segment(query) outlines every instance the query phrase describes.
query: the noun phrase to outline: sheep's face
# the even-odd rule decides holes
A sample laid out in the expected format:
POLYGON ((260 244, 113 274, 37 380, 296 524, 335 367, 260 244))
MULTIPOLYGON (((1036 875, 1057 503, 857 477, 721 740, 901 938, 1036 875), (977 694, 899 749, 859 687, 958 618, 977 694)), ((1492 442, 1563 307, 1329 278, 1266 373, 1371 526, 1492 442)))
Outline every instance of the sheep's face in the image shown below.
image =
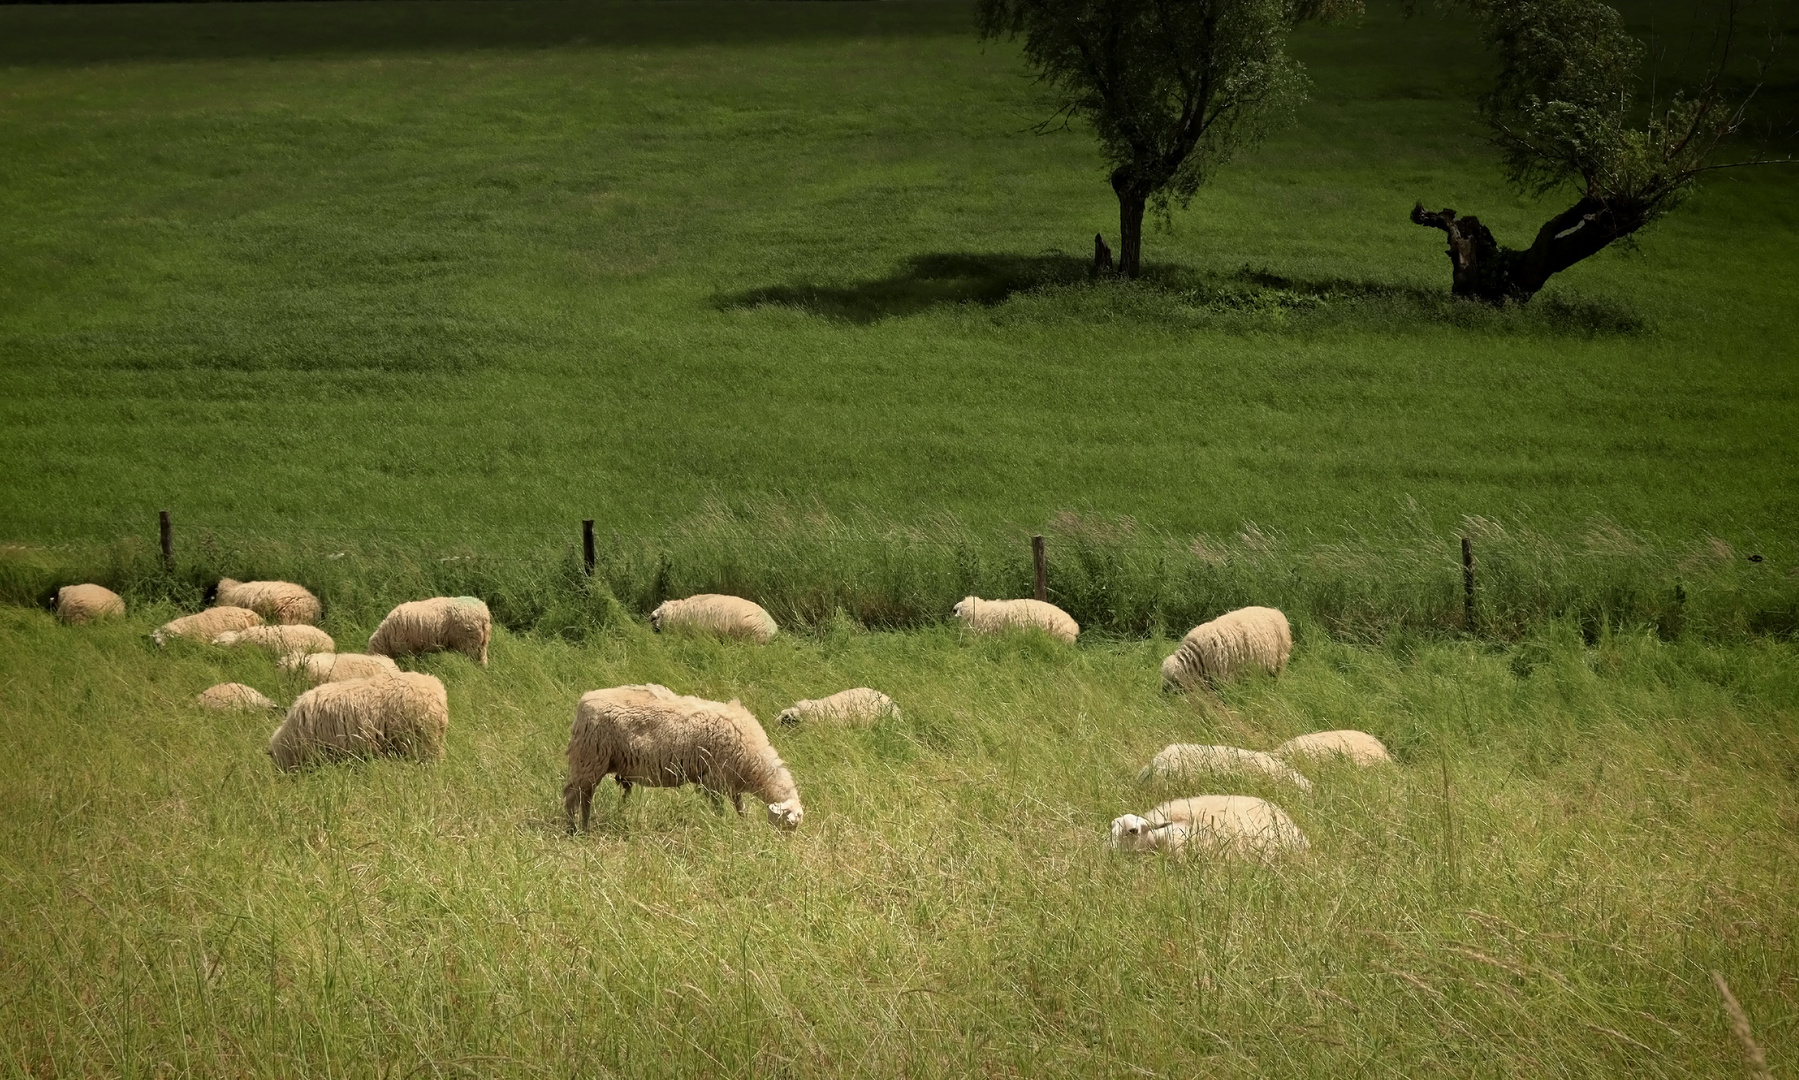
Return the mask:
POLYGON ((769 823, 779 828, 789 830, 797 828, 802 822, 804 814, 803 808, 797 798, 783 802, 769 804, 767 809, 769 823))
POLYGON ((971 596, 957 603, 953 609, 953 615, 958 619, 966 620, 972 616, 975 598, 971 596))
POLYGON ((1139 851, 1148 849, 1153 843, 1153 824, 1146 819, 1134 814, 1127 814, 1117 818, 1112 822, 1110 845, 1114 850, 1139 851))
POLYGON ((226 646, 230 646, 235 644, 241 639, 241 632, 237 631, 226 631, 216 636, 213 640, 213 645, 226 646))
POLYGON ((658 632, 662 631, 662 626, 667 605, 667 602, 656 608, 650 615, 649 619, 653 629, 658 632))
POLYGON ((800 714, 797 707, 790 707, 781 712, 778 717, 779 724, 787 725, 796 724, 800 722, 800 714))

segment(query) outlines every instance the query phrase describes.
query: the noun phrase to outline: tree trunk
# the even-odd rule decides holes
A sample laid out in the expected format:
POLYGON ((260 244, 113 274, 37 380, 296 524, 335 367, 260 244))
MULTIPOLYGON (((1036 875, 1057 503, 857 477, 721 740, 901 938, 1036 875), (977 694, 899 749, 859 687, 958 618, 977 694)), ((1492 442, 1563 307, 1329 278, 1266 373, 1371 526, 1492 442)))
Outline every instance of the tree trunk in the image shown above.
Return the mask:
POLYGON ((1549 278, 1641 227, 1649 216, 1633 206, 1618 207, 1594 199, 1584 198, 1542 226, 1529 249, 1520 250, 1501 247, 1487 227, 1474 216, 1458 218, 1453 208, 1429 213, 1421 204, 1415 205, 1410 220, 1419 225, 1436 228, 1446 233, 1449 245, 1446 253, 1452 264, 1452 294, 1496 305, 1506 301, 1527 302, 1546 284, 1549 278))
POLYGON ((1112 183, 1119 200, 1121 229, 1117 266, 1119 274, 1130 279, 1136 279, 1140 273, 1142 237, 1142 228, 1149 192, 1131 180, 1122 168, 1113 173, 1112 183))

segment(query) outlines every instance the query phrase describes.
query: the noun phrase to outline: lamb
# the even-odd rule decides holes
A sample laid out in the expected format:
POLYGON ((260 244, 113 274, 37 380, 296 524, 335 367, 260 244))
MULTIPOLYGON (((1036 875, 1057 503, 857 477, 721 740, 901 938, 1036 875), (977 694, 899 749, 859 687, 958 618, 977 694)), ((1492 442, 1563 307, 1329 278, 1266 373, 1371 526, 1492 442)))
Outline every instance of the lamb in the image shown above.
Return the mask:
POLYGON ((1156 754, 1150 763, 1139 773, 1138 780, 1143 781, 1155 777, 1179 777, 1202 773, 1253 772, 1294 784, 1301 792, 1309 793, 1312 789, 1311 781, 1274 755, 1228 746, 1193 744, 1171 744, 1156 754))
POLYGON ((1274 753, 1282 758, 1338 756, 1358 766, 1369 766, 1393 762, 1391 754, 1380 740, 1371 734, 1357 730, 1331 730, 1299 736, 1280 745, 1274 753))
POLYGON ((576 708, 567 755, 570 776, 562 792, 569 831, 574 832, 577 807, 582 830, 588 827, 593 789, 608 774, 614 775, 627 798, 635 782, 661 788, 696 783, 715 800, 728 795, 741 815, 744 792, 767 803, 767 819, 773 826, 791 830, 802 822, 804 811, 794 780, 755 717, 736 700, 725 703, 678 695, 660 685, 642 683, 584 693, 576 708))
POLYGON ((323 631, 308 625, 262 625, 221 633, 213 639, 213 644, 228 647, 248 645, 263 648, 281 655, 334 652, 335 644, 332 638, 323 631))
POLYGON ((1038 628, 1065 642, 1074 642, 1079 634, 1079 625, 1070 615, 1055 605, 1033 599, 987 600, 969 595, 954 606, 953 615, 965 625, 976 632, 990 634, 1030 628, 1038 628))
POLYGON ((170 637, 183 637, 210 643, 221 634, 263 624, 263 618, 252 610, 230 606, 216 606, 195 614, 174 619, 154 631, 152 635, 158 645, 166 645, 170 637))
POLYGON ((765 609, 750 600, 735 596, 705 593, 664 602, 649 615, 652 627, 659 632, 679 627, 712 633, 726 638, 742 638, 765 644, 777 634, 779 629, 775 621, 765 609))
POLYGON ((278 708, 274 701, 252 687, 239 683, 222 683, 210 687, 196 696, 197 704, 204 708, 225 711, 258 711, 278 708))
POLYGON ((1301 831, 1278 806, 1258 798, 1236 795, 1212 795, 1173 800, 1162 804, 1142 816, 1126 814, 1114 820, 1111 827, 1111 846, 1116 850, 1177 852, 1191 846, 1219 854, 1241 856, 1268 856, 1287 851, 1306 851, 1311 846, 1301 831))
POLYGON ((442 757, 449 718, 446 691, 440 679, 420 673, 404 672, 321 684, 298 697, 269 742, 268 753, 278 768, 291 772, 315 760, 386 755, 429 761, 442 757))
POLYGON ((442 597, 399 604, 389 613, 368 641, 367 653, 390 657, 442 650, 462 652, 485 668, 488 662, 488 648, 491 636, 491 618, 486 604, 476 597, 442 597))
POLYGON ((833 722, 842 724, 871 723, 884 717, 899 718, 899 709, 888 695, 866 687, 861 687, 842 691, 821 699, 806 699, 799 701, 779 714, 781 724, 795 724, 802 721, 833 722))
POLYGON ((221 578, 209 593, 207 601, 221 605, 250 608, 275 624, 303 624, 316 625, 323 612, 318 597, 302 586, 284 581, 260 581, 240 582, 230 578, 221 578))
POLYGON ((126 609, 123 599, 111 590, 99 585, 88 583, 61 587, 55 596, 54 609, 56 616, 65 623, 80 624, 105 618, 124 616, 126 609))
POLYGON ((1279 610, 1263 607, 1247 607, 1230 612, 1190 630, 1176 651, 1163 662, 1161 672, 1165 686, 1173 688, 1193 687, 1203 682, 1213 684, 1228 680, 1245 671, 1256 668, 1277 676, 1287 664, 1292 646, 1290 624, 1279 610))
POLYGON ((282 657, 276 662, 281 668, 300 671, 315 686, 329 682, 368 677, 383 674, 398 674, 400 670, 393 660, 385 656, 357 653, 293 653, 282 657))

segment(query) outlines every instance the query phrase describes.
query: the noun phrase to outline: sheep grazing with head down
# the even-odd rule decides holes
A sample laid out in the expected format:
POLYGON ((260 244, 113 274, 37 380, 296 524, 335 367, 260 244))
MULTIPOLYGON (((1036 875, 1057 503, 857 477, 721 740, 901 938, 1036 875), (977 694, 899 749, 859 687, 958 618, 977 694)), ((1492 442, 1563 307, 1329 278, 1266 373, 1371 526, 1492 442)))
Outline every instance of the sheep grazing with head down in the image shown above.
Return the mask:
POLYGON ((1156 777, 1175 778, 1194 777, 1202 774, 1257 773, 1273 779, 1291 783, 1303 792, 1311 792, 1311 781, 1274 755, 1230 746, 1194 744, 1171 744, 1156 754, 1150 763, 1138 775, 1140 782, 1156 777))
POLYGON ((196 699, 198 705, 205 708, 223 711, 258 711, 275 709, 278 705, 274 701, 252 687, 239 683, 226 683, 215 685, 200 693, 196 699))
POLYGON ((1067 613, 1055 605, 1033 599, 987 600, 969 595, 953 607, 953 615, 967 627, 977 633, 994 634, 1035 628, 1063 641, 1072 643, 1078 638, 1079 624, 1067 613))
POLYGON ((1285 852, 1309 850, 1309 841, 1280 807, 1259 798, 1236 795, 1212 795, 1170 800, 1141 816, 1128 813, 1112 821, 1111 845, 1115 850, 1175 852, 1185 850, 1201 850, 1209 854, 1241 856, 1269 856, 1285 852))
POLYGON ((843 724, 873 723, 884 717, 899 718, 899 709, 888 695, 865 686, 842 691, 824 698, 800 700, 779 714, 779 723, 794 724, 804 721, 843 724))
POLYGON ((739 638, 765 644, 777 634, 779 628, 770 614, 758 604, 744 598, 720 594, 697 594, 683 599, 666 601, 650 614, 651 626, 658 632, 675 629, 687 629, 729 638, 739 638))
POLYGON ((208 601, 219 605, 249 608, 275 624, 305 624, 316 625, 322 613, 322 607, 317 597, 303 586, 285 581, 255 581, 243 582, 223 577, 209 592, 208 601))
POLYGON ((1165 686, 1184 688, 1227 681, 1246 671, 1260 670, 1272 675, 1280 673, 1287 664, 1292 648, 1291 629, 1285 616, 1279 610, 1263 607, 1248 607, 1233 611, 1193 628, 1183 639, 1178 649, 1163 662, 1161 672, 1165 686))
POLYGON ((105 587, 89 583, 61 587, 55 597, 53 608, 58 619, 69 624, 80 624, 107 618, 123 616, 126 610, 125 603, 120 596, 105 587))
POLYGON ((333 639, 323 631, 309 625, 296 624, 292 625, 265 625, 248 627, 242 630, 223 632, 213 639, 213 644, 226 647, 250 646, 264 649, 282 656, 313 653, 331 653, 336 648, 333 639))
POLYGON ((1393 759, 1384 744, 1376 737, 1363 731, 1346 729, 1312 733, 1291 739, 1277 747, 1274 753, 1283 758, 1339 758, 1360 766, 1366 766, 1391 763, 1393 759))
POLYGON ((356 653, 292 653, 281 657, 276 663, 280 668, 299 671, 314 686, 329 682, 368 677, 384 674, 398 674, 400 670, 393 660, 385 656, 356 653))
POLYGON ((303 693, 288 710, 286 718, 270 739, 268 753, 280 769, 290 772, 314 761, 351 757, 394 756, 430 761, 442 756, 449 721, 446 691, 441 681, 427 674, 405 672, 327 683, 303 693))
POLYGON ((484 667, 488 664, 488 648, 491 636, 491 616, 485 603, 476 597, 441 597, 399 604, 389 613, 368 641, 367 653, 392 657, 436 651, 454 651, 464 653, 484 667))
POLYGON ((241 630, 264 623, 262 617, 255 612, 245 608, 219 606, 172 620, 152 633, 157 644, 165 646, 171 637, 181 637, 210 643, 223 633, 241 630))
POLYGON ((643 684, 596 690, 583 695, 576 708, 567 753, 569 776, 563 792, 569 831, 573 833, 578 809, 581 829, 588 826, 594 787, 608 775, 614 775, 627 798, 634 783, 665 788, 693 782, 715 799, 728 796, 741 815, 743 794, 751 794, 766 803, 769 823, 786 830, 799 826, 804 812, 794 780, 755 717, 736 700, 724 703, 676 694, 661 685, 643 684))

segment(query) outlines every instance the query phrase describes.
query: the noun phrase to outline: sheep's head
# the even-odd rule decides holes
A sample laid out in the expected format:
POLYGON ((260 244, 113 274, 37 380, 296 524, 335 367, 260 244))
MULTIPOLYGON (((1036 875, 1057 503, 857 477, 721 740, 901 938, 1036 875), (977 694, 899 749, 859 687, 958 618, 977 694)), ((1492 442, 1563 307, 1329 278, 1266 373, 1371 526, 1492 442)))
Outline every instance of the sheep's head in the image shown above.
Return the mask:
POLYGON ((1135 814, 1127 814, 1114 819, 1111 825, 1110 846, 1115 850, 1144 850, 1150 846, 1153 826, 1151 822, 1135 814))
POLYGON ((215 602, 222 589, 240 584, 231 578, 221 578, 219 581, 208 587, 202 601, 209 606, 215 602))
POLYGON ((778 716, 779 723, 786 725, 796 724, 800 722, 801 718, 799 709, 796 705, 781 711, 778 716))
POLYGON ((662 629, 662 625, 669 602, 665 602, 652 611, 649 617, 649 620, 653 629, 659 633, 662 629))
POLYGON ((231 646, 237 643, 242 636, 240 631, 227 631, 215 636, 212 642, 214 645, 225 646, 231 646))
POLYGON ((1180 662, 1181 653, 1177 651, 1164 660, 1160 668, 1164 689, 1178 689, 1183 687, 1186 682, 1184 667, 1180 662))
POLYGON ((798 797, 781 802, 768 804, 767 811, 769 823, 779 828, 789 830, 797 828, 803 820, 804 811, 798 797))
POLYGON ((971 595, 956 604, 953 609, 953 616, 959 619, 967 619, 972 617, 977 598, 971 595))

